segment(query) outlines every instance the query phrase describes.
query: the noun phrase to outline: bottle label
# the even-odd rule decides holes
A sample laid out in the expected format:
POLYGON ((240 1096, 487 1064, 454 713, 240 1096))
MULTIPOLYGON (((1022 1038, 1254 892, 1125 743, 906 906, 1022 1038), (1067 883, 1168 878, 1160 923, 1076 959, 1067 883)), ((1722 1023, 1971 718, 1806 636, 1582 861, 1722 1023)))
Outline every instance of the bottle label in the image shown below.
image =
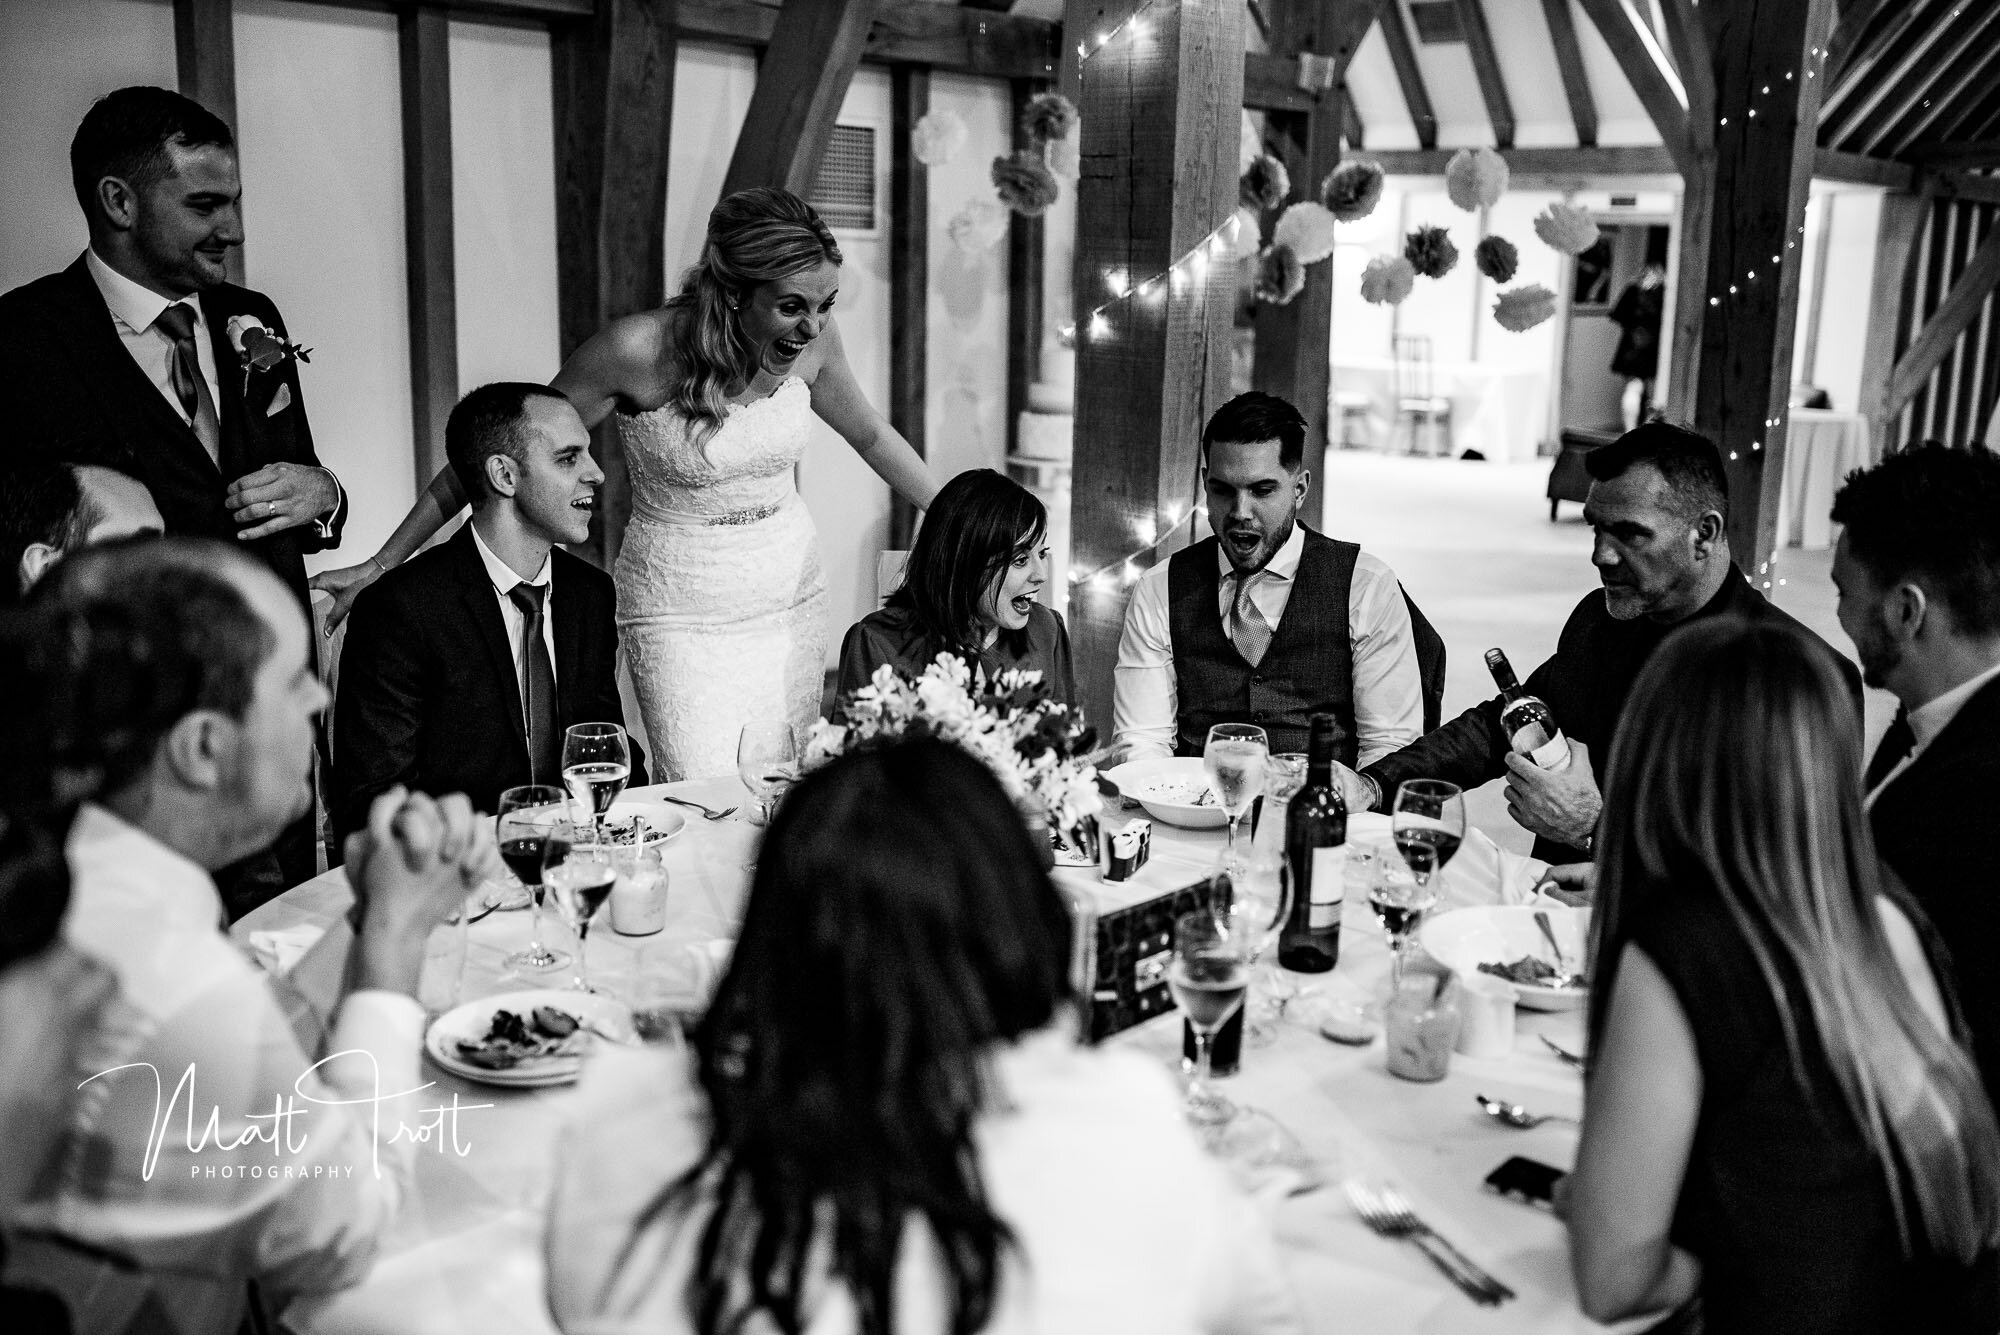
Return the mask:
POLYGON ((1528 758, 1544 770, 1559 771, 1567 768, 1571 758, 1565 735, 1559 729, 1548 740, 1526 752, 1528 758))
POLYGON ((1337 925, 1340 920, 1344 894, 1345 860, 1339 847, 1331 846, 1315 850, 1312 861, 1309 924, 1312 929, 1317 930, 1337 925))

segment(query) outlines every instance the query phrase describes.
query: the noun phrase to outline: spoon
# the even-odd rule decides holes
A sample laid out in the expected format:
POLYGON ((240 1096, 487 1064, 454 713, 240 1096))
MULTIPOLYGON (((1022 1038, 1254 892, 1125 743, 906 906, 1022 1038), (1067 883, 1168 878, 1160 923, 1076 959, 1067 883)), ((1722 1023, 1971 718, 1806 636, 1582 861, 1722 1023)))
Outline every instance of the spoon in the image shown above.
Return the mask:
POLYGON ((1474 1098, 1488 1116, 1505 1125, 1517 1129, 1531 1129, 1549 1121, 1554 1121, 1580 1125, 1579 1119, 1561 1114, 1531 1113, 1522 1105, 1502 1102, 1478 1093, 1474 1098))
POLYGON ((1551 923, 1545 911, 1538 910, 1532 915, 1542 934, 1554 952, 1556 976, 1551 985, 1559 988, 1570 986, 1574 983, 1575 977, 1567 968, 1563 950, 1553 931, 1551 923))

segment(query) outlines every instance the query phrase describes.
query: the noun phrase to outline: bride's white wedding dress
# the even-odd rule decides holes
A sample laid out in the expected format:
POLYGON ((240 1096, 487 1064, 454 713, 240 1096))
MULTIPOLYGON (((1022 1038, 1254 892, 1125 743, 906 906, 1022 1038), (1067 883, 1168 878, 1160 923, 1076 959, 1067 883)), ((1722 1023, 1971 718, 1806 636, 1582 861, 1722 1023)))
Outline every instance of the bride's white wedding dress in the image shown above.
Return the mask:
POLYGON ((734 773, 737 738, 746 721, 785 720, 802 730, 818 716, 825 666, 828 600, 813 521, 795 487, 793 470, 813 432, 809 387, 794 377, 760 400, 732 407, 720 428, 698 445, 694 422, 670 406, 616 418, 632 481, 632 514, 614 570, 621 637, 660 781, 734 773))

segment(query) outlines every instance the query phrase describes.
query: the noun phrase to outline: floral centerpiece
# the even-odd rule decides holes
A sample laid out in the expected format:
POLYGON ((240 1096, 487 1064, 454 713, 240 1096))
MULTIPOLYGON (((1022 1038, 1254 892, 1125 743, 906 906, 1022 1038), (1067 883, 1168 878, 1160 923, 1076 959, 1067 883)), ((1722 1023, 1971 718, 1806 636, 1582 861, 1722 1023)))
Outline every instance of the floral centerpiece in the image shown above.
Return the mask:
POLYGON ((886 664, 877 669, 868 685, 843 698, 837 722, 822 718, 810 731, 803 766, 810 770, 846 753, 911 737, 934 737, 960 745, 985 762, 1029 820, 1043 825, 1077 850, 1095 857, 1096 817, 1102 808, 1094 766, 1087 757, 1095 736, 1075 710, 1054 701, 1040 671, 1006 670, 990 679, 957 656, 942 652, 915 680, 886 664))

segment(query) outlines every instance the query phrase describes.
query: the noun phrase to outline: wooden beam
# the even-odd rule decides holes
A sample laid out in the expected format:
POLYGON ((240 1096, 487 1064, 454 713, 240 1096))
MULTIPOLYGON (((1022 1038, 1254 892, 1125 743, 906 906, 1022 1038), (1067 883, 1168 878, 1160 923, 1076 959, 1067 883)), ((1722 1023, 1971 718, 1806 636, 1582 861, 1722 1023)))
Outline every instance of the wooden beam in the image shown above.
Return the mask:
MULTIPOLYGON (((1065 50, 1061 25, 1025 16, 993 13, 918 0, 877 0, 861 58, 883 64, 920 64, 938 71, 998 78, 1055 78, 1065 50)), ((773 43, 780 8, 753 0, 680 0, 677 35, 682 39, 764 47, 773 43)))
POLYGON ((1895 449, 1896 413, 1889 408, 1890 388, 1920 252, 1919 240, 1934 206, 1932 201, 1919 195, 1891 193, 1882 198, 1857 408, 1868 419, 1871 450, 1878 459, 1895 449))
POLYGON ((1308 114, 1318 106, 1320 97, 1298 86, 1298 65, 1296 57, 1272 53, 1246 52, 1244 56, 1243 94, 1245 110, 1308 114))
POLYGON ((1390 3, 1382 10, 1379 20, 1401 90, 1421 149, 1435 149, 1437 140, 1437 119, 1425 85, 1417 58, 1414 41, 1408 29, 1401 3, 1390 3))
MULTIPOLYGON (((1952 32, 1949 23, 1937 23, 1896 32, 1893 43, 1888 39, 1870 45, 1851 67, 1851 75, 1836 85, 1840 100, 1824 109, 1821 128, 1824 141, 1832 146, 1852 149, 1866 146, 1853 141, 1853 136, 1872 131, 1889 117, 1884 104, 1944 57, 1937 49, 1952 32)), ((1908 7, 1913 14, 1923 7, 1914 1, 1908 7)))
MULTIPOLYGON (((889 414, 892 425, 922 457, 926 452, 929 221, 928 169, 914 157, 911 138, 914 127, 930 111, 930 72, 919 67, 899 66, 891 74, 892 119, 889 259, 891 340, 889 414)), ((906 550, 914 534, 917 512, 901 495, 892 495, 890 547, 906 550)))
POLYGON ((1976 318, 2000 282, 2000 228, 1991 229, 1959 275, 1947 295, 1897 361, 1881 409, 1886 416, 1893 416, 1918 392, 1976 318))
MULTIPOLYGON (((664 301, 665 193, 676 50, 674 32, 675 0, 602 0, 594 20, 554 27, 551 42, 557 186, 557 246, 560 350, 563 358, 614 318, 659 306, 664 301)), ((619 548, 630 507, 630 489, 620 443, 608 420, 593 433, 598 461, 606 473, 601 522, 589 553, 607 567, 619 548)))
MULTIPOLYGON (((1094 333, 1089 313, 1112 297, 1105 275, 1116 269, 1139 281, 1166 273, 1229 219, 1236 207, 1245 10, 1242 0, 1186 0, 1148 10, 1150 33, 1143 43, 1117 42, 1082 64, 1081 143, 1075 282, 1078 341, 1076 451, 1073 476, 1072 567, 1081 573, 1117 564, 1130 552, 1135 519, 1157 520, 1172 505, 1185 510, 1194 497, 1200 427, 1227 394, 1237 269, 1231 262, 1187 262, 1156 300, 1116 300, 1094 333)), ((1071 595, 1070 622, 1085 713, 1101 729, 1110 723, 1111 680, 1125 603, 1117 593, 1080 587, 1071 595)), ((1094 31, 1104 15, 1096 0, 1070 0, 1066 15, 1070 31, 1094 31)))
POLYGON ((1814 174, 1816 178, 1850 184, 1876 185, 1893 191, 1910 192, 1916 188, 1919 171, 1909 163, 1851 153, 1820 147, 1814 152, 1814 174))
POLYGON ((1952 142, 1931 140, 1913 143, 1904 155, 1910 159, 1931 168, 2000 168, 2000 141, 1952 142))
POLYGON ((1673 315, 1665 386, 1656 386, 1655 401, 1665 405, 1669 417, 1679 423, 1693 423, 1696 419, 1703 330, 1708 310, 1708 264, 1713 217, 1713 151, 1692 170, 1684 174, 1676 223, 1673 315))
MULTIPOLYGON (((1005 438, 1010 452, 1017 451, 1020 414, 1028 408, 1028 389, 1038 376, 1042 343, 1046 229, 1045 219, 1014 214, 1009 219, 1008 246, 1007 381, 1005 438)), ((1014 80, 1011 87, 1011 115, 1015 149, 1032 147, 1021 125, 1030 100, 1051 86, 1044 80, 1014 80)))
POLYGON ((1820 75, 1828 85, 1822 96, 1829 119, 1839 114, 1847 102, 1878 65, 1903 46, 1908 35, 1920 31, 1925 6, 1917 0, 1865 0, 1860 6, 1850 5, 1829 39, 1820 75), (1862 41, 1881 8, 1891 8, 1890 23, 1864 47, 1862 41))
POLYGON ((555 23, 589 19, 596 11, 599 0, 316 0, 316 3, 337 7, 377 11, 388 10, 399 14, 424 7, 435 7, 446 11, 448 16, 513 25, 542 27, 555 23))
MULTIPOLYGON (((174 0, 174 16, 178 91, 196 101, 236 129, 236 86, 234 53, 233 0, 174 0)), ((235 246, 225 252, 225 274, 228 281, 241 285, 244 281, 244 246, 235 246)))
MULTIPOLYGON (((1591 148, 1513 148, 1502 153, 1510 168, 1510 179, 1534 176, 1569 178, 1672 175, 1678 171, 1679 163, 1664 146, 1602 146, 1591 148)), ((1387 150, 1372 152, 1367 156, 1381 164, 1386 172, 1395 175, 1441 175, 1454 150, 1433 149, 1429 150, 1387 150)))
POLYGON ((1692 149, 1697 153, 1706 153, 1713 148, 1716 113, 1716 92, 1712 54, 1709 50, 1702 18, 1696 11, 1693 0, 1660 0, 1667 46, 1687 99, 1686 130, 1692 149))
POLYGON ((1593 95, 1590 89, 1576 32, 1570 0, 1542 0, 1553 48, 1579 146, 1595 147, 1598 133, 1598 117, 1593 95))
POLYGON ((1591 19, 1675 160, 1687 165, 1695 155, 1694 141, 1690 135, 1687 111, 1660 60, 1665 53, 1639 31, 1641 22, 1630 8, 1627 0, 1578 0, 1586 15, 1591 19))
POLYGON ((1920 179, 1924 192, 1944 198, 1953 198, 1975 203, 2000 204, 2000 176, 1982 175, 1964 172, 1921 172, 1920 179))
POLYGON ((1922 74, 1908 81, 1897 104, 1878 113, 1854 133, 1852 146, 1864 153, 1883 152, 1901 154, 1903 146, 1940 133, 1939 126, 1948 111, 1977 97, 1970 90, 1992 88, 1995 74, 2000 74, 2000 5, 1992 5, 1977 15, 1954 24, 1954 37, 1927 61, 1922 74))
POLYGON ((442 8, 428 6, 399 12, 398 23, 403 139, 405 231, 413 429, 416 485, 421 493, 445 464, 445 423, 459 393, 456 314, 449 17, 442 8))
POLYGON ((1880 14, 1892 4, 1905 6, 1913 14, 1919 7, 1910 0, 1849 0, 1841 6, 1838 19, 1829 37, 1823 74, 1837 84, 1841 74, 1857 50, 1862 37, 1880 14))
POLYGON ((759 69, 755 87, 722 188, 723 196, 757 186, 779 187, 803 198, 809 194, 829 142, 836 118, 860 59, 873 12, 867 0, 787 0, 759 69))
POLYGON ((1468 50, 1498 149, 1512 147, 1516 131, 1516 123, 1497 51, 1494 45, 1481 0, 1456 0, 1456 6, 1468 50))
POLYGON ((1346 151, 1352 152, 1361 151, 1365 145, 1365 127, 1359 116, 1358 109, 1345 84, 1338 86, 1341 108, 1341 122, 1346 151))

